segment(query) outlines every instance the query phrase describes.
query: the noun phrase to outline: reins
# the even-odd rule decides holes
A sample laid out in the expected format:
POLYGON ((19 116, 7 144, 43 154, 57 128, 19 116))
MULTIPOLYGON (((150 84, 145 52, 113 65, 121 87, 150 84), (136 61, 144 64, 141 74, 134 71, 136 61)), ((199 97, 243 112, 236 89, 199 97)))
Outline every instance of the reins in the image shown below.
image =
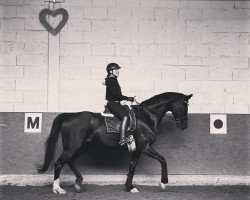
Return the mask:
POLYGON ((138 106, 142 106, 142 108, 147 108, 153 111, 153 112, 157 112, 155 110, 146 105, 144 105, 141 103, 139 103, 134 97, 134 100, 138 106))
MULTIPOLYGON (((144 105, 141 103, 140 103, 134 98, 135 103, 139 106, 142 106, 142 108, 147 108, 153 111, 153 112, 157 112, 155 110, 146 105, 144 105)), ((171 119, 171 120, 176 121, 175 118, 171 117, 172 116, 164 115, 166 116, 171 119)))
MULTIPOLYGON (((148 106, 146 105, 141 104, 143 103, 139 103, 134 97, 134 100, 138 106, 142 106, 142 108, 147 108, 151 110, 155 113, 156 111, 148 106)), ((166 116, 177 123, 178 124, 182 118, 179 118, 175 119, 174 117, 168 116, 166 113, 165 117, 166 116)), ((188 106, 188 102, 183 100, 183 102, 187 104, 188 106)))

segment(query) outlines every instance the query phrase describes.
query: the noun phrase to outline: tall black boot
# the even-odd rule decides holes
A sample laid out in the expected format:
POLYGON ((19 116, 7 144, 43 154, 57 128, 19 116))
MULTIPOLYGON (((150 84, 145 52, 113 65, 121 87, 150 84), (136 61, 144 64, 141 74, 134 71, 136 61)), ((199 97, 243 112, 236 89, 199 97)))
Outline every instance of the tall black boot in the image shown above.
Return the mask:
POLYGON ((123 119, 121 123, 120 130, 120 140, 119 144, 122 145, 126 144, 128 141, 126 137, 127 128, 128 122, 128 117, 126 116, 124 117, 123 118, 123 119))

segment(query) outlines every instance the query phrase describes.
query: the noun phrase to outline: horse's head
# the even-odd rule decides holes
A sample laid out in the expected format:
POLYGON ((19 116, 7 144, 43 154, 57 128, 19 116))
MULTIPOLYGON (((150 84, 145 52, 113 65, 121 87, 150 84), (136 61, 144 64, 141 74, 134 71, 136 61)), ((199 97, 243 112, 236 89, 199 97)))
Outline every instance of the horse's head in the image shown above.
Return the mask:
POLYGON ((171 111, 174 117, 177 127, 182 130, 186 129, 188 126, 188 103, 189 99, 193 96, 193 94, 186 96, 185 94, 183 97, 172 102, 171 109, 171 111))
POLYGON ((187 96, 181 93, 171 92, 168 92, 157 95, 156 95, 147 100, 143 101, 140 106, 141 107, 150 115, 152 115, 156 117, 156 121, 158 125, 159 123, 166 114, 167 110, 168 111, 172 112, 174 118, 170 117, 171 118, 176 122, 178 128, 182 130, 186 129, 188 125, 187 126, 188 116, 188 103, 189 99, 193 96, 192 94, 187 96), (149 108, 150 109, 145 109, 145 108, 149 108))

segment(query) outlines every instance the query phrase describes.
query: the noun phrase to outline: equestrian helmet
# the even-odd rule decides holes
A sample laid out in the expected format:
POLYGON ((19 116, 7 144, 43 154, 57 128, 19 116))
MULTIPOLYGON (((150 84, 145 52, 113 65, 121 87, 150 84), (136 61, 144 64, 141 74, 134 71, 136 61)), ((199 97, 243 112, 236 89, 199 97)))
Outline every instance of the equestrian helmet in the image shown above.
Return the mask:
POLYGON ((108 73, 113 70, 116 69, 120 69, 121 68, 118 64, 114 63, 111 63, 107 65, 106 69, 107 73, 108 73))

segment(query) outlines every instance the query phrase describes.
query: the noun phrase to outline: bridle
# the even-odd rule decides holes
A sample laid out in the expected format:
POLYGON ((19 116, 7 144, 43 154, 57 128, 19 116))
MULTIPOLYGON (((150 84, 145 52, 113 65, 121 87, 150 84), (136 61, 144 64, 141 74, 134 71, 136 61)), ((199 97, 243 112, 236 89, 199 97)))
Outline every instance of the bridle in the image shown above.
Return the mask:
MULTIPOLYGON (((166 115, 164 116, 166 116, 172 120, 176 122, 177 126, 182 120, 187 120, 187 116, 173 117, 166 115)), ((153 109, 146 105, 144 105, 141 103, 140 103, 134 98, 135 103, 139 106, 142 106, 143 108, 147 107, 146 108, 151 110, 155 113, 156 112, 155 109, 153 109)), ((189 105, 188 102, 183 99, 182 98, 182 102, 188 105, 189 105)))
MULTIPOLYGON (((172 117, 166 116, 168 117, 175 121, 178 126, 182 120, 186 120, 189 118, 186 116, 182 116, 184 115, 176 117, 172 117)), ((187 107, 189 105, 188 102, 183 99, 182 98, 182 102, 186 104, 187 104, 187 107)))

